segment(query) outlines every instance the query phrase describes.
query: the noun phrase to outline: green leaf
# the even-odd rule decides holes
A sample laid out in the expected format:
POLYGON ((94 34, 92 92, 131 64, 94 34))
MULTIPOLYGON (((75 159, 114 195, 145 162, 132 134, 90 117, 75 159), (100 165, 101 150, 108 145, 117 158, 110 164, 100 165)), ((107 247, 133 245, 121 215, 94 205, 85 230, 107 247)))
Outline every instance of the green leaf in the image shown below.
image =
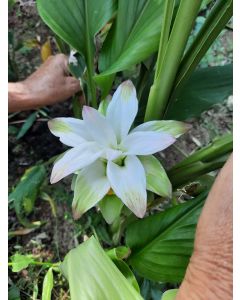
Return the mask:
POLYGON ((17 139, 19 139, 23 137, 31 127, 35 121, 37 117, 37 112, 33 112, 35 113, 30 114, 26 120, 25 122, 20 129, 16 138, 17 139))
POLYGON ((66 1, 62 0, 38 0, 37 5, 39 13, 43 20, 53 31, 73 48, 83 55, 87 67, 88 75, 89 92, 88 99, 92 101, 92 106, 97 107, 96 96, 96 88, 92 78, 94 74, 94 37, 107 22, 111 19, 116 7, 116 0, 70 0, 66 1))
POLYGON ((140 289, 137 281, 133 273, 127 264, 122 260, 125 259, 130 255, 131 251, 128 247, 123 246, 119 246, 119 247, 111 249, 106 252, 107 254, 118 268, 121 272, 126 278, 129 282, 136 290, 136 291, 140 293, 140 289))
POLYGON ((233 89, 232 84, 233 76, 232 69, 232 65, 224 65, 226 66, 221 66, 198 69, 192 75, 182 88, 177 97, 172 103, 171 107, 169 108, 165 117, 167 119, 185 120, 194 117, 199 117, 202 112, 208 109, 215 104, 220 103, 227 99, 228 95, 232 95, 233 89))
POLYGON ((153 155, 150 155, 146 156, 139 156, 139 158, 145 170, 147 182, 147 190, 151 191, 161 196, 170 198, 172 194, 172 187, 167 175, 163 167, 157 158, 156 159, 153 155))
POLYGON ((15 254, 11 257, 12 267, 12 271, 14 272, 18 272, 22 270, 27 268, 33 261, 33 259, 28 256, 19 254, 17 254, 19 253, 15 254))
POLYGON ((98 204, 102 214, 105 220, 108 224, 112 224, 116 218, 118 218, 120 215, 123 205, 122 201, 115 195, 106 195, 98 204))
POLYGON ((178 290, 179 289, 171 289, 173 290, 169 290, 164 293, 161 300, 175 300, 178 290))
POLYGON ((116 72, 128 69, 132 66, 144 60, 157 50, 159 42, 163 11, 164 4, 165 0, 130 0, 132 1, 119 0, 118 5, 117 16, 103 45, 99 59, 99 68, 101 72, 98 76, 95 76, 95 80, 103 89, 103 93, 102 97, 105 97, 108 93, 116 72))
POLYGON ((133 223, 127 228, 126 235, 126 244, 132 251, 128 261, 137 273, 148 279, 164 282, 170 282, 174 283, 179 282, 183 279, 189 260, 192 253, 196 226, 207 192, 204 192, 195 199, 173 207, 165 211, 148 217, 142 220, 139 220, 133 223))
POLYGON ((115 1, 111 0, 70 0, 66 1, 62 0, 37 0, 37 5, 39 13, 46 24, 61 38, 84 56, 87 62, 89 55, 93 56, 93 44, 95 36, 99 31, 108 21, 112 16, 115 10, 115 1))
POLYGON ((175 89, 177 89, 190 75, 197 66, 200 61, 203 57, 209 48, 223 29, 230 19, 232 15, 233 5, 233 0, 218 0, 214 6, 200 30, 189 48, 186 52, 180 66, 177 76, 175 84, 175 89))
POLYGON ((109 250, 106 252, 109 257, 113 260, 125 259, 126 258, 130 255, 131 251, 128 247, 124 246, 120 246, 109 250))
POLYGON ((53 281, 53 273, 52 268, 49 268, 44 278, 42 290, 42 300, 51 300, 51 296, 54 282, 53 281))
POLYGON ((63 273, 69 281, 71 298, 73 300, 90 300, 94 299, 105 300, 129 300, 143 300, 139 293, 133 288, 104 251, 94 237, 92 237, 68 253, 60 267, 63 273))
POLYGON ((44 165, 39 165, 30 168, 26 170, 24 174, 21 178, 20 181, 12 192, 9 196, 9 201, 14 201, 15 210, 19 220, 22 224, 26 226, 31 226, 25 218, 23 214, 28 214, 32 212, 39 190, 44 180, 46 175, 46 171, 44 165))

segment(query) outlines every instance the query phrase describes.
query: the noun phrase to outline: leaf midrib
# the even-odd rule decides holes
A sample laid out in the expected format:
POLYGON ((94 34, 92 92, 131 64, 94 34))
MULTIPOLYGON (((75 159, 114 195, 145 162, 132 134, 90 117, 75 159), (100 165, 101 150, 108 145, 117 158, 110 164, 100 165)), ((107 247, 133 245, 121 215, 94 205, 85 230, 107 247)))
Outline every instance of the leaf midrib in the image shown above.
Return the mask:
POLYGON ((169 231, 170 231, 179 224, 182 220, 183 219, 187 217, 192 211, 198 208, 202 205, 202 203, 204 200, 203 199, 198 201, 200 202, 197 204, 186 213, 182 216, 175 222, 174 222, 168 227, 159 234, 150 242, 140 250, 139 250, 134 253, 132 257, 130 255, 130 259, 137 258, 135 257, 142 254, 142 252, 147 251, 145 250, 152 247, 150 246, 156 242, 156 241, 160 239, 161 241, 161 237, 169 231))

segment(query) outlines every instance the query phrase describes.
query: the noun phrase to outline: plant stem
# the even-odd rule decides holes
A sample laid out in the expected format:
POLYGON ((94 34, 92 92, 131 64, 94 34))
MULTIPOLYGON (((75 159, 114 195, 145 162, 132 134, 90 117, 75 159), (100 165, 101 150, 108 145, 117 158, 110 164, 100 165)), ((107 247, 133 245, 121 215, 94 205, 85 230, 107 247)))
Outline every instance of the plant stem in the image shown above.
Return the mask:
POLYGON ((186 52, 181 63, 176 79, 175 85, 175 89, 181 86, 182 82, 189 78, 189 77, 209 48, 215 40, 229 20, 231 18, 233 9, 232 4, 232 0, 220 0, 217 1, 197 35, 189 48, 186 52))
POLYGON ((93 79, 94 73, 94 56, 93 54, 91 42, 89 34, 90 30, 89 26, 88 13, 88 7, 87 9, 88 2, 85 0, 84 3, 86 19, 86 33, 87 37, 86 42, 86 47, 87 51, 86 55, 87 61, 86 63, 88 75, 88 86, 90 93, 91 103, 94 108, 97 108, 96 89, 95 83, 93 79))
POLYGON ((202 175, 218 169, 222 167, 226 161, 228 159, 224 157, 223 159, 211 162, 206 163, 198 162, 185 166, 175 170, 170 170, 168 173, 169 178, 174 188, 180 187, 180 186, 189 182, 190 181, 194 180, 202 175))
POLYGON ((170 32, 170 28, 172 20, 173 12, 174 8, 175 0, 169 0, 165 2, 164 14, 163 19, 163 24, 160 39, 156 67, 154 81, 156 80, 159 75, 166 50, 170 32))
MULTIPOLYGON (((61 262, 56 263, 44 262, 33 261, 29 263, 32 265, 44 266, 53 267, 57 267, 59 266, 61 262)), ((8 262, 8 266, 12 266, 14 263, 12 262, 8 262)))
POLYGON ((208 146, 197 151, 196 152, 180 162, 180 163, 176 164, 171 170, 180 169, 178 168, 184 167, 192 163, 199 162, 199 161, 206 162, 210 162, 210 161, 215 159, 232 151, 233 147, 233 138, 232 134, 227 134, 219 138, 214 141, 209 145, 208 146))
POLYGON ((145 117, 145 121, 153 120, 162 118, 170 96, 178 69, 180 63, 187 43, 188 38, 191 32, 193 24, 199 10, 202 0, 181 0, 180 4, 174 23, 172 31, 169 38, 162 63, 160 67, 159 74, 156 78, 152 87, 151 88, 148 100, 145 117))

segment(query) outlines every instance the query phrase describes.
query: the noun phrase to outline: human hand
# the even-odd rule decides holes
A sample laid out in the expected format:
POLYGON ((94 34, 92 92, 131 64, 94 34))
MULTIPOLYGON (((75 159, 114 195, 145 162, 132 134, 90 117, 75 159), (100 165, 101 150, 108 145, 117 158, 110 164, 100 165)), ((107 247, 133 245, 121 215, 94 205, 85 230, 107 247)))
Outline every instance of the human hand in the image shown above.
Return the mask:
POLYGON ((232 179, 232 154, 219 174, 209 194, 198 223, 193 255, 192 256, 183 282, 175 300, 232 300, 232 229, 233 225, 232 218, 232 200, 233 196, 232 179))
POLYGON ((51 105, 65 100, 80 90, 80 82, 73 77, 69 76, 68 69, 68 58, 63 54, 58 54, 55 56, 50 56, 44 64, 40 66, 38 70, 36 71, 25 80, 21 82, 9 84, 9 111, 13 112, 14 111, 24 110, 36 108, 47 105, 51 105))

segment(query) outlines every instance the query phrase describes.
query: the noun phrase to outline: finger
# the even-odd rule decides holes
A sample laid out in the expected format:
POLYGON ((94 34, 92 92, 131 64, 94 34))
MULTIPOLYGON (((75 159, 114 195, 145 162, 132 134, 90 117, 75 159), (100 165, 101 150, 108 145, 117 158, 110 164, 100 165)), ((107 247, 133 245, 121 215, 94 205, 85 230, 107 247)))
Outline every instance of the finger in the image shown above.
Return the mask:
POLYGON ((61 53, 55 56, 55 60, 56 64, 60 67, 64 75, 69 75, 68 62, 68 57, 65 55, 61 53))
POLYGON ((70 77, 70 76, 66 78, 66 83, 67 87, 72 93, 73 94, 79 91, 80 91, 81 87, 80 86, 80 81, 77 79, 73 77, 70 77))

